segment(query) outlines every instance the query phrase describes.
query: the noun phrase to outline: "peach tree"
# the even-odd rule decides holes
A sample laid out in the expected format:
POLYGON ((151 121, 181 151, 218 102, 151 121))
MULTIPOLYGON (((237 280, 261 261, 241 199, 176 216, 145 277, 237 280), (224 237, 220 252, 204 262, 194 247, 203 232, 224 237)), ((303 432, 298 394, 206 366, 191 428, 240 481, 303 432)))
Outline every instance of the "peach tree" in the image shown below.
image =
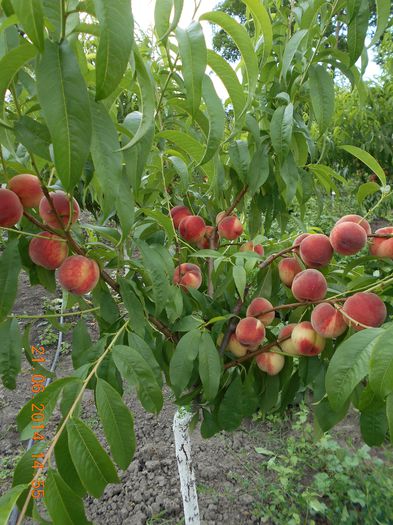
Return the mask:
MULTIPOLYGON (((390 193, 383 168, 373 156, 355 146, 340 145, 376 174, 376 180, 359 186, 357 206, 362 212, 332 219, 331 231, 301 227, 310 198, 328 199, 346 180, 323 162, 325 153, 315 146, 328 130, 334 113, 334 77, 345 74, 354 89, 365 90, 357 62, 366 59, 365 39, 370 17, 367 0, 308 0, 298 4, 273 0, 244 0, 253 33, 223 12, 195 13, 191 25, 180 27, 183 0, 157 0, 153 35, 135 34, 130 0, 2 0, 0 26, 0 128, 1 156, 0 223, 3 239, 0 267, 0 372, 4 387, 14 389, 24 358, 37 377, 51 377, 50 385, 37 380, 33 398, 18 412, 17 421, 22 441, 32 438, 35 444, 16 465, 12 489, 2 497, 0 524, 6 523, 14 504, 20 509, 18 524, 27 516, 42 524, 47 511, 54 524, 88 524, 83 505, 84 495, 101 496, 107 484, 120 482, 115 466, 126 470, 135 450, 132 415, 123 400, 124 382, 132 386, 145 410, 157 414, 163 406, 163 383, 169 386, 176 404, 191 408, 205 438, 238 428, 243 419, 258 411, 281 413, 307 395, 313 402, 317 432, 322 434, 340 421, 353 404, 360 417, 360 429, 367 444, 377 445, 393 434, 393 358, 391 342, 393 226, 372 232, 368 219, 375 210, 364 210, 364 199, 375 192, 382 202, 390 193), (51 292, 63 288, 63 312, 47 311, 41 315, 57 325, 59 316, 78 320, 61 328, 72 331, 72 375, 54 378, 39 358, 40 342, 29 340, 29 328, 13 310, 21 270, 27 273, 31 286, 42 286, 51 292), (209 23, 222 28, 240 51, 241 59, 235 67, 207 47, 203 26, 209 23), (92 390, 110 455, 84 421, 83 401, 86 390, 92 390), (61 421, 50 434, 32 428, 33 410, 41 411, 43 427, 58 413, 61 421), (298 230, 287 231, 293 209, 299 210, 298 230), (93 339, 85 322, 93 315, 98 333, 93 339), (331 24, 342 34, 339 45, 331 24), (216 94, 221 82, 226 95, 216 94)), ((377 40, 390 21, 385 1, 378 0, 377 40)))

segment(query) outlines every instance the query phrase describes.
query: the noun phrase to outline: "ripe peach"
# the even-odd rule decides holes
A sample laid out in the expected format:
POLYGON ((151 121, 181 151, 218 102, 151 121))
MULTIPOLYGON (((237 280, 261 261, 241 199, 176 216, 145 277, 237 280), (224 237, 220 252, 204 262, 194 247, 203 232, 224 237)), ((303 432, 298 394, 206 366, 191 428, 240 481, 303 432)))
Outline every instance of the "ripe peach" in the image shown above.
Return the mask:
POLYGON ((336 252, 341 255, 354 255, 364 248, 367 242, 367 235, 363 227, 354 222, 342 222, 335 225, 330 234, 330 242, 336 252))
POLYGON ((177 205, 179 206, 176 206, 170 210, 170 215, 173 221, 174 225, 174 226, 177 230, 181 221, 184 217, 192 215, 191 211, 185 206, 181 205, 177 205))
POLYGON ((308 321, 303 321, 295 326, 292 332, 291 338, 294 346, 296 350, 299 355, 312 356, 320 354, 323 350, 325 346, 325 339, 313 329, 312 324, 308 321))
POLYGON ((294 355, 298 355, 297 350, 292 341, 291 336, 293 330, 297 324, 295 323, 291 323, 284 326, 280 331, 278 335, 278 340, 280 341, 284 339, 278 346, 272 347, 278 349, 278 351, 282 351, 289 354, 294 355))
POLYGON ((315 307, 311 315, 311 323, 314 330, 324 338, 335 338, 344 333, 347 328, 347 325, 343 316, 331 303, 321 303, 315 307))
POLYGON ((294 278, 291 289, 294 296, 298 301, 317 301, 322 299, 326 296, 327 288, 327 283, 323 274, 317 270, 313 269, 306 269, 296 275, 294 278))
MULTIPOLYGON (((218 225, 224 217, 228 216, 227 215, 225 211, 220 211, 216 216, 216 223, 217 227, 218 225)), ((232 216, 234 216, 233 213, 229 215, 232 216)))
POLYGON ((50 270, 54 270, 60 266, 66 258, 68 254, 68 248, 67 243, 55 234, 48 232, 40 232, 40 237, 36 237, 32 239, 29 245, 29 255, 32 261, 36 264, 50 270))
POLYGON ((337 221, 335 225, 340 224, 344 222, 353 222, 359 224, 365 231, 367 235, 371 234, 371 227, 367 220, 362 217, 359 215, 354 214, 350 214, 344 216, 337 221))
POLYGON ((173 279, 173 283, 183 287, 188 289, 188 287, 197 289, 201 286, 202 282, 202 277, 200 268, 196 265, 191 263, 183 263, 176 267, 174 272, 173 279))
MULTIPOLYGON (((60 190, 54 192, 50 195, 55 209, 61 220, 62 226, 67 226, 70 220, 71 204, 70 197, 64 192, 60 190)), ((62 227, 59 223, 55 214, 49 202, 46 197, 43 197, 40 202, 39 207, 39 213, 44 222, 50 226, 59 229, 62 227)), ((74 224, 78 219, 80 212, 79 206, 76 200, 72 197, 72 206, 73 210, 72 213, 71 224, 74 224)))
POLYGON ((251 251, 253 251, 261 256, 265 255, 264 254, 264 249, 262 245, 260 244, 255 244, 251 241, 248 241, 242 245, 239 249, 240 252, 251 251))
POLYGON ((37 208, 40 202, 44 195, 42 191, 39 179, 37 176, 30 174, 20 174, 11 178, 8 184, 10 190, 17 194, 24 207, 29 208, 37 208))
POLYGON ((300 255, 304 263, 311 268, 320 268, 328 265, 333 255, 333 249, 329 239, 326 235, 320 234, 312 234, 303 239, 300 245, 300 255))
POLYGON ((195 243, 201 240, 205 233, 206 229, 206 225, 203 219, 200 216, 190 215, 185 217, 180 221, 179 228, 179 233, 186 241, 190 242, 195 243))
MULTIPOLYGON (((393 259, 393 236, 391 237, 389 239, 388 237, 384 238, 376 238, 374 237, 370 246, 370 252, 373 256, 382 257, 388 257, 393 259)), ((393 235, 393 231, 393 227, 384 227, 376 230, 376 234, 384 235, 388 234, 393 235)))
POLYGON ((239 219, 235 216, 226 216, 219 222, 218 227, 218 232, 221 237, 229 240, 233 240, 237 238, 241 235, 243 231, 243 227, 239 219))
POLYGON ((23 215, 23 207, 21 202, 18 197, 15 193, 8 189, 0 188, 0 226, 5 227, 11 227, 16 225, 19 221, 23 215))
MULTIPOLYGON (((236 337, 236 333, 232 333, 229 339, 228 346, 227 344, 226 350, 229 350, 234 356, 238 357, 242 357, 247 354, 248 349, 249 348, 245 346, 240 344, 236 337)), ((217 340, 217 344, 219 347, 222 343, 224 336, 225 335, 221 333, 218 337, 217 340)))
POLYGON ((377 327, 383 324, 386 318, 387 312, 385 304, 376 294, 369 292, 358 292, 348 298, 344 304, 342 310, 346 323, 358 331, 359 331, 365 328, 356 323, 360 323, 368 327, 377 327))
POLYGON ((76 295, 82 295, 87 293, 94 289, 99 280, 100 274, 100 270, 96 261, 81 255, 73 255, 65 259, 58 271, 58 278, 61 286, 68 291, 76 295))
POLYGON ((272 376, 277 375, 281 371, 285 364, 285 359, 283 355, 272 352, 264 352, 256 356, 256 362, 258 367, 263 371, 272 376))
POLYGON ((197 241, 196 244, 198 248, 203 249, 209 249, 210 247, 210 240, 212 236, 214 233, 215 228, 212 226, 208 225, 206 227, 204 235, 201 240, 197 241))
POLYGON ((246 317, 239 322, 236 328, 236 336, 238 341, 242 344, 248 346, 254 347, 259 345, 263 340, 265 336, 265 328, 263 324, 257 319, 253 317, 246 317))
POLYGON ((279 276, 284 285, 291 288, 293 280, 296 275, 302 271, 302 267, 297 259, 293 257, 285 257, 279 262, 278 267, 279 276))
POLYGON ((253 299, 247 309, 246 313, 247 317, 254 317, 258 319, 266 326, 270 324, 275 319, 275 312, 271 310, 274 308, 270 301, 266 299, 261 297, 256 297, 258 298, 253 299))

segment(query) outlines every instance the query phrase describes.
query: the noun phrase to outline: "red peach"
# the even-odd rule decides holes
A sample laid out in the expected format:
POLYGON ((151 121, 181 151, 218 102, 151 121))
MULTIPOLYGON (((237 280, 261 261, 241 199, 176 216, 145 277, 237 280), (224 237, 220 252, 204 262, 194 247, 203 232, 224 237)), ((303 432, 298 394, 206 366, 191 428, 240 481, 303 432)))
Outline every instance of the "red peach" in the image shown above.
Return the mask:
POLYGON ((270 324, 274 320, 275 316, 275 311, 272 311, 273 307, 270 301, 266 299, 261 297, 256 297, 258 298, 254 298, 248 307, 246 313, 247 317, 254 317, 258 319, 266 326, 270 324))
POLYGON ((219 222, 218 227, 218 232, 221 237, 229 240, 233 240, 238 238, 243 232, 243 227, 239 219, 235 216, 226 216, 219 222))
POLYGON ((254 347, 259 345, 263 340, 265 336, 265 328, 263 324, 257 319, 253 317, 246 317, 239 322, 236 328, 236 336, 239 342, 244 345, 254 347))
POLYGON ((315 307, 311 315, 311 323, 314 330, 324 338, 336 338, 344 333, 347 329, 347 325, 343 316, 331 303, 321 303, 315 307))
POLYGON ((296 350, 299 355, 312 356, 320 354, 323 350, 325 346, 325 339, 315 331, 309 321, 303 321, 295 326, 292 332, 291 338, 294 346, 296 350))
MULTIPOLYGON (((385 237, 387 238, 380 238, 374 237, 370 246, 370 252, 373 256, 380 257, 384 257, 393 258, 393 236, 391 238, 385 237)), ((384 227, 376 230, 375 234, 386 235, 393 235, 393 231, 393 227, 384 227)))
POLYGON ((248 241, 242 245, 239 249, 240 252, 251 251, 253 251, 261 256, 265 255, 264 254, 264 249, 262 245, 260 244, 255 244, 251 241, 248 241))
POLYGON ((55 234, 48 232, 41 232, 39 237, 33 238, 29 245, 29 255, 32 261, 36 264, 50 270, 54 270, 62 265, 68 254, 68 247, 66 242, 55 234))
POLYGON ((291 289, 294 296, 298 301, 317 301, 322 299, 326 296, 327 288, 327 283, 323 274, 317 270, 313 269, 306 269, 296 275, 294 278, 291 289))
MULTIPOLYGON (((42 198, 39 205, 39 213, 44 222, 50 226, 59 229, 63 226, 66 227, 70 221, 71 203, 71 199, 64 191, 59 190, 54 192, 50 195, 55 209, 61 220, 62 226, 58 221, 56 216, 49 202, 46 197, 42 198)), ((72 197, 72 206, 73 210, 72 213, 71 224, 74 224, 78 219, 80 212, 79 206, 76 200, 72 197)))
POLYGON ((191 263, 183 263, 176 267, 174 272, 173 279, 173 283, 186 288, 193 288, 197 289, 201 286, 202 282, 202 277, 200 268, 196 265, 191 263))
POLYGON ((100 275, 100 270, 96 261, 81 255, 72 255, 74 256, 67 257, 58 270, 58 278, 61 286, 68 291, 76 295, 82 295, 87 293, 94 289, 98 282, 100 275))
POLYGON ((301 234, 297 237, 295 239, 293 243, 293 246, 299 247, 301 243, 304 239, 310 235, 309 233, 304 233, 302 234, 301 234))
POLYGON ((15 193, 8 189, 0 188, 0 226, 9 228, 16 225, 23 216, 23 207, 21 202, 18 197, 15 193))
POLYGON ((212 226, 208 225, 206 227, 204 235, 202 239, 196 242, 197 247, 201 249, 209 249, 210 247, 210 240, 214 232, 215 228, 212 226))
POLYGON ((176 206, 170 210, 170 215, 173 221, 174 226, 177 230, 181 221, 184 217, 192 215, 191 211, 185 206, 181 205, 177 205, 179 206, 176 206))
POLYGON ((311 268, 320 268, 328 265, 333 255, 333 249, 329 239, 326 235, 320 234, 312 234, 303 239, 300 245, 300 255, 304 263, 311 268))
POLYGON ((371 234, 371 227, 368 221, 359 215, 354 214, 350 214, 344 216, 337 221, 335 225, 340 224, 344 222, 353 222, 359 224, 365 231, 367 235, 371 234))
POLYGON ((179 233, 186 241, 190 242, 195 243, 201 240, 205 234, 206 229, 206 225, 203 219, 200 216, 190 215, 185 217, 180 221, 179 228, 179 233))
POLYGON ((278 335, 278 340, 285 339, 285 340, 279 343, 279 349, 286 353, 293 355, 298 355, 297 349, 294 344, 291 337, 293 330, 297 324, 295 323, 291 323, 284 326, 280 331, 278 335))
POLYGON ((285 257, 279 262, 278 267, 279 276, 284 285, 291 288, 293 280, 296 275, 302 271, 302 267, 297 259, 293 257, 285 257))
POLYGON ((342 310, 346 323, 351 326, 356 330, 359 331, 367 327, 377 327, 383 324, 386 318, 387 312, 385 304, 376 294, 369 292, 358 292, 348 298, 344 304, 342 310), (356 323, 362 323, 360 325, 356 323))
MULTIPOLYGON (((228 215, 227 215, 225 211, 220 211, 216 216, 216 223, 217 227, 218 225, 224 217, 228 216, 228 215)), ((233 212, 232 214, 229 215, 229 216, 234 216, 233 212)))
POLYGON ((40 202, 44 195, 42 191, 40 182, 38 177, 34 175, 30 174, 20 174, 11 178, 8 184, 10 190, 17 194, 24 207, 29 208, 37 208, 40 202))
POLYGON ((256 362, 258 367, 269 375, 272 376, 277 375, 283 368, 285 364, 285 359, 283 355, 272 352, 264 352, 256 356, 256 362))
POLYGON ((352 222, 343 222, 335 225, 330 234, 330 241, 333 248, 339 255, 354 255, 363 249, 367 242, 367 235, 363 227, 356 223, 352 222))

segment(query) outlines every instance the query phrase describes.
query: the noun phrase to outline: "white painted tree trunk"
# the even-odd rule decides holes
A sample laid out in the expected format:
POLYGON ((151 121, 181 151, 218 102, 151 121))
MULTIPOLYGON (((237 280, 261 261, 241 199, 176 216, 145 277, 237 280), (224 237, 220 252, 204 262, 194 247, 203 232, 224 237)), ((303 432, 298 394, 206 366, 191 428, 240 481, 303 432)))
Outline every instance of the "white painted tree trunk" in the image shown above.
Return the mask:
POLYGON ((175 447, 183 504, 185 521, 185 525, 199 525, 200 521, 198 501, 196 487, 196 482, 191 455, 191 443, 189 431, 189 424, 194 414, 181 406, 175 413, 173 424, 173 430, 175 443, 175 447))

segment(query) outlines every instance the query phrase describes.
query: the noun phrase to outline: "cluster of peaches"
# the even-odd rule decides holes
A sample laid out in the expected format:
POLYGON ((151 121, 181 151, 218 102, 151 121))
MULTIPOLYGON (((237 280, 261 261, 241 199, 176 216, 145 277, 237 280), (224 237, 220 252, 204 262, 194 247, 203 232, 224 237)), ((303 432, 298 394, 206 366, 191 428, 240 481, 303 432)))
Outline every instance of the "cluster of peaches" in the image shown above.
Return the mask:
MULTIPOLYGON (((296 238, 291 249, 293 255, 283 257, 278 264, 278 271, 282 283, 291 290, 293 296, 301 303, 317 304, 311 314, 311 320, 284 326, 278 334, 279 346, 275 345, 267 351, 256 356, 257 365, 264 371, 271 375, 279 373, 285 364, 284 354, 295 356, 313 356, 322 353, 327 338, 336 338, 343 334, 350 325, 356 330, 379 326, 385 321, 387 313, 385 303, 373 292, 358 292, 346 298, 344 302, 326 299, 328 286, 324 275, 318 270, 329 265, 334 253, 346 256, 356 254, 366 246, 371 230, 369 223, 359 215, 348 215, 341 218, 332 229, 329 237, 323 234, 311 234, 305 233, 296 238)), ((235 357, 243 357, 250 351, 256 350, 266 337, 266 326, 272 323, 275 317, 275 308, 266 298, 256 297, 249 305, 246 312, 246 317, 240 320, 230 337, 227 348, 235 357)), ((205 248, 205 239, 214 229, 208 230, 202 218, 195 216, 184 206, 177 206, 170 211, 175 226, 183 238, 205 248)), ((184 263, 176 267, 173 279, 175 283, 185 288, 190 287, 199 288, 203 282, 200 268, 196 264, 184 263)), ((370 253, 375 256, 393 258, 393 227, 380 228, 376 233, 382 237, 373 237, 370 247, 370 253)), ((223 212, 217 216, 217 230, 220 237, 228 239, 237 239, 244 229, 236 216, 227 216, 223 212)), ((263 256, 263 247, 249 242, 242 245, 240 250, 254 250, 263 256)), ((217 343, 221 344, 223 335, 217 343)))
MULTIPOLYGON (((62 191, 56 191, 50 194, 52 203, 44 196, 39 179, 31 174, 19 174, 10 179, 8 183, 8 189, 0 187, 0 227, 12 228, 21 220, 25 208, 37 208, 43 222, 52 229, 63 231, 78 220, 80 212, 79 205, 75 199, 71 199, 62 191)), ((75 294, 82 295, 89 292, 97 285, 101 271, 96 261, 81 255, 68 256, 68 245, 64 237, 48 231, 42 231, 30 241, 29 248, 29 256, 35 264, 49 270, 58 270, 58 279, 61 286, 65 289, 75 294)))

